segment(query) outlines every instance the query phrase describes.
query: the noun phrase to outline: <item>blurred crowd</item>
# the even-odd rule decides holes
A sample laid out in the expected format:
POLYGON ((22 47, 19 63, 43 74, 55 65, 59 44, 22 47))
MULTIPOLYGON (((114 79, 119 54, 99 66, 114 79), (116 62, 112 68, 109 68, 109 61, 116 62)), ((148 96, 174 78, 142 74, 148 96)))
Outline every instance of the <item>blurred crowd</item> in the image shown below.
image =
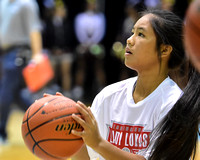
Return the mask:
POLYGON ((58 90, 65 95, 77 100, 85 100, 90 102, 94 97, 104 86, 131 76, 136 76, 136 72, 130 70, 124 66, 123 59, 124 47, 126 43, 126 39, 131 35, 131 29, 138 17, 138 13, 147 8, 159 8, 171 10, 177 14, 183 19, 190 1, 188 0, 122 0, 118 1, 92 0, 77 0, 73 1, 67 0, 30 0, 37 2, 39 10, 39 15, 41 26, 42 46, 43 52, 48 53, 52 63, 55 72, 55 76, 52 82, 45 88, 52 87, 54 84, 53 90, 58 90))
MULTIPOLYGON (((189 0, 119 0, 117 1, 105 0, 25 0, 23 2, 33 1, 37 5, 39 21, 41 27, 37 28, 41 37, 41 43, 32 43, 32 38, 38 38, 38 33, 30 36, 32 46, 20 46, 20 48, 27 48, 31 47, 33 53, 33 48, 41 48, 43 53, 48 55, 54 70, 55 76, 45 87, 35 93, 30 93, 27 88, 22 87, 23 90, 22 95, 23 99, 37 98, 41 97, 44 92, 55 94, 56 90, 75 100, 81 100, 86 103, 90 104, 97 93, 105 86, 123 79, 137 75, 137 73, 124 66, 123 59, 124 49, 126 44, 126 40, 131 34, 131 29, 138 18, 138 13, 148 8, 159 8, 173 11, 183 19, 185 16, 187 8, 190 2, 189 0)), ((185 66, 182 66, 182 70, 171 74, 182 88, 185 86, 184 80, 185 76, 185 66), (181 75, 179 80, 176 75, 181 75)), ((1 55, 13 48, 12 46, 4 49, 5 45, 0 41, 0 51, 1 55)), ((19 57, 15 58, 15 65, 22 65, 19 57)), ((10 3, 16 3, 16 9, 19 0, 4 0, 10 3)), ((0 78, 4 79, 4 71, 0 70, 0 78)), ((1 20, 1 13, 6 12, 1 7, 0 14, 0 22, 1 20)), ((18 34, 10 36, 14 38, 19 35, 18 34)), ((26 21, 27 19, 23 17, 22 21, 26 21)), ((28 58, 26 57, 29 61, 31 59, 29 54, 28 58)), ((4 87, 1 82, 0 89, 4 87)), ((1 68, 3 65, 3 61, 1 61, 1 68)), ((17 27, 14 23, 13 28, 17 27)), ((0 40, 2 36, 0 31, 0 40)), ((14 97, 17 96, 15 91, 14 97)), ((18 48, 21 44, 17 44, 18 48)), ((34 17, 32 20, 35 21, 34 17)))
POLYGON ((131 35, 131 29, 138 17, 138 13, 147 8, 160 8, 170 10, 178 14, 182 18, 184 18, 189 2, 188 0, 181 1, 179 0, 132 0, 110 1, 108 2, 104 0, 77 0, 72 2, 69 0, 37 0, 40 10, 40 15, 42 26, 43 49, 45 49, 49 54, 56 73, 53 83, 57 85, 63 94, 72 98, 75 100, 82 100, 90 103, 94 97, 104 86, 112 83, 132 76, 136 76, 136 72, 129 69, 124 66, 123 59, 124 48, 126 43, 126 39, 131 35))

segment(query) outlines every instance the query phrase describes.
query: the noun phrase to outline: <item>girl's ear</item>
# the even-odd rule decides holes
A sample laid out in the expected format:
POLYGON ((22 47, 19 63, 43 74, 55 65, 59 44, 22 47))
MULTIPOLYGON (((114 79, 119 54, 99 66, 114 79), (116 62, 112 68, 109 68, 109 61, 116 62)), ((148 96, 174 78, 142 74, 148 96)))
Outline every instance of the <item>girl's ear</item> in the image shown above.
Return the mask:
POLYGON ((162 44, 160 48, 161 50, 161 56, 170 56, 171 53, 173 49, 171 45, 168 45, 162 44))

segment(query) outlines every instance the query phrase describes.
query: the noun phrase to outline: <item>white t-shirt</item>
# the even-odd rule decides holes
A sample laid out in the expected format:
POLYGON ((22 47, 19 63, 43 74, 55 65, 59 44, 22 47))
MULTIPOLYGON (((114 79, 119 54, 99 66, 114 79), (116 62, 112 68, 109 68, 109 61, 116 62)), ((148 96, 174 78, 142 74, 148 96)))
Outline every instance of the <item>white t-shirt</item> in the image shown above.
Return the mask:
MULTIPOLYGON (((134 87, 137 77, 133 77, 110 85, 104 88, 95 98, 92 104, 91 109, 98 123, 99 128, 101 136, 112 144, 128 152, 135 153, 142 149, 147 148, 149 141, 149 135, 152 130, 158 123, 167 113, 177 101, 182 93, 182 91, 175 82, 168 77, 149 95, 143 100, 135 103, 132 95, 134 87)), ((99 159, 103 159, 102 157, 99 159)))

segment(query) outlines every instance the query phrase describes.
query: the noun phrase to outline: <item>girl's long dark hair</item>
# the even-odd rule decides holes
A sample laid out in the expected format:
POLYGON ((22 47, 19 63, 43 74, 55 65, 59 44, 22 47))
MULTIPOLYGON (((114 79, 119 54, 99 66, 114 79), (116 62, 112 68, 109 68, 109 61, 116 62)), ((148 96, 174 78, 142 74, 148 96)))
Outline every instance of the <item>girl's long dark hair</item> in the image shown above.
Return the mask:
POLYGON ((183 41, 183 21, 177 15, 172 12, 167 10, 153 9, 149 9, 139 13, 142 16, 149 14, 151 14, 155 15, 150 18, 150 23, 154 31, 156 38, 156 45, 158 53, 158 57, 160 60, 162 54, 160 46, 163 44, 172 46, 173 49, 170 55, 168 66, 171 69, 175 69, 175 68, 180 66, 185 60, 185 53, 183 41))
POLYGON ((170 111, 154 130, 152 133, 150 148, 152 148, 151 154, 150 156, 150 160, 189 160, 190 158, 194 160, 196 148, 196 144, 198 140, 198 136, 199 132, 198 125, 200 121, 200 74, 193 69, 190 74, 191 76, 182 96, 176 103, 170 111))

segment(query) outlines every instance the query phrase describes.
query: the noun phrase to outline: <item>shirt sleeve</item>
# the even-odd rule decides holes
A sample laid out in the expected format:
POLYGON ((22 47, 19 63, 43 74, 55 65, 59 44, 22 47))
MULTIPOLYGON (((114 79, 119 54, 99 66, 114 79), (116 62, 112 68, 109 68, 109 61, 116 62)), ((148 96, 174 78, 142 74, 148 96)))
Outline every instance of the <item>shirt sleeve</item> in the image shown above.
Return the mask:
POLYGON ((24 2, 22 9, 22 18, 24 19, 23 23, 24 21, 24 26, 26 27, 24 27, 30 34, 30 32, 35 31, 41 30, 42 27, 41 27, 39 15, 39 9, 36 3, 36 2, 33 1, 27 2, 28 1, 24 2))

